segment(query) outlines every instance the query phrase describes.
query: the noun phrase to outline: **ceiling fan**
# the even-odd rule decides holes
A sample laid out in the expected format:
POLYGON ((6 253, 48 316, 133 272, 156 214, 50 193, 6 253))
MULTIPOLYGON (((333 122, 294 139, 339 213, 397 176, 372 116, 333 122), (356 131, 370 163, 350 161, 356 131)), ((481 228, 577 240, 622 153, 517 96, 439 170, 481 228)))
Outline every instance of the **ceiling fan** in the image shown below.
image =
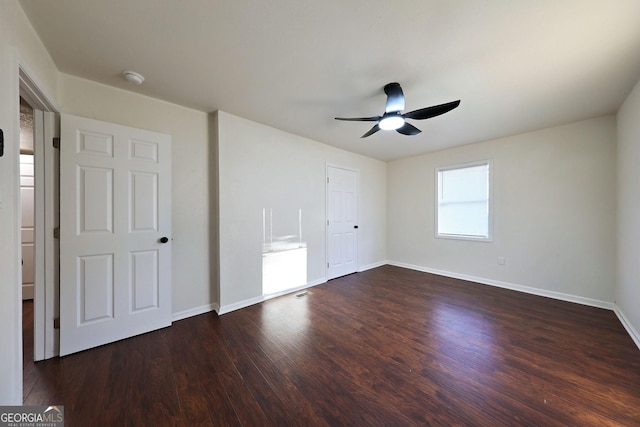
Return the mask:
POLYGON ((335 120, 352 121, 373 121, 378 122, 367 132, 361 138, 367 137, 381 130, 395 130, 399 133, 406 135, 416 135, 422 132, 419 129, 407 122, 406 119, 422 120, 434 117, 445 113, 455 108, 460 104, 460 100, 416 110, 402 114, 401 112, 405 106, 404 94, 399 83, 393 82, 384 86, 384 91, 387 96, 385 112, 382 116, 378 116, 355 118, 344 118, 336 117, 335 120))

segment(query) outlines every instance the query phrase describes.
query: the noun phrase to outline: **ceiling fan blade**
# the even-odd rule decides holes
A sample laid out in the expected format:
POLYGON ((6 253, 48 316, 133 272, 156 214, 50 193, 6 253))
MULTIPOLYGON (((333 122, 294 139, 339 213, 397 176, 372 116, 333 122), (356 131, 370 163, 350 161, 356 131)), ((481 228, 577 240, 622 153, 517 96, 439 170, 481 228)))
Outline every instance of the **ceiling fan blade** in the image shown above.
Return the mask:
POLYGON ((336 120, 349 121, 378 121, 382 118, 379 116, 375 116, 373 117, 351 118, 345 118, 335 117, 336 120))
POLYGON ((399 112, 405 109, 405 104, 404 95, 402 89, 399 83, 388 83, 384 88, 384 91, 387 96, 387 100, 386 105, 385 112, 399 112))
POLYGON ((421 120, 431 118, 443 114, 456 108, 460 104, 460 100, 455 101, 439 105, 428 107, 422 109, 416 110, 406 113, 402 115, 404 118, 421 120))
POLYGON ((361 136, 361 138, 364 138, 369 136, 379 131, 380 129, 378 125, 379 124, 377 124, 373 126, 368 132, 361 136))
POLYGON ((397 132, 406 135, 416 135, 422 132, 420 130, 414 126, 406 122, 405 122, 403 126, 397 129, 397 132))

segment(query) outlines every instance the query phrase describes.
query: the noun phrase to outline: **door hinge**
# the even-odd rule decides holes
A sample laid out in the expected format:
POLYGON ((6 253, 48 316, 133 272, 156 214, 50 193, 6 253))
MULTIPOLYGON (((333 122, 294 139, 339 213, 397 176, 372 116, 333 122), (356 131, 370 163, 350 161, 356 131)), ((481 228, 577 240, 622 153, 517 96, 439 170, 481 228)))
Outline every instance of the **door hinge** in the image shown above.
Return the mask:
POLYGON ((55 227, 53 230, 53 236, 55 239, 59 239, 60 237, 60 229, 59 227, 55 227))
POLYGON ((60 318, 54 318, 53 321, 54 325, 54 329, 60 329, 60 318))
POLYGON ((329 181, 329 177, 327 177, 327 183, 331 182, 329 181))
POLYGON ((53 147, 57 149, 61 148, 60 147, 60 138, 58 137, 54 137, 53 140, 53 147))
POLYGON ((331 225, 330 224, 329 220, 327 220, 327 226, 331 225))

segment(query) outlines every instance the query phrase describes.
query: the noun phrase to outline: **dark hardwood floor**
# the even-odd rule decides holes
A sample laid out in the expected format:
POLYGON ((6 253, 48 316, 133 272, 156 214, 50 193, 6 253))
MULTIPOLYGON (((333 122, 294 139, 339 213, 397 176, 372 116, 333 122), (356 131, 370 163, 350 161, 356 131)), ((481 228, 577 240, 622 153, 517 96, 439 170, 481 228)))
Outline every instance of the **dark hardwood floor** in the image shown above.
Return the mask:
MULTIPOLYGON (((188 426, 195 425, 290 426, 373 426, 440 425, 485 426, 581 426, 640 425, 640 352, 613 312, 389 266, 385 266, 337 279, 310 289, 306 296, 288 295, 218 317, 214 312, 175 322, 172 327, 66 357, 33 364, 25 358, 24 400, 27 405, 64 404, 67 426, 188 426)), ((25 340, 25 354, 31 345, 25 340)), ((32 327, 25 318, 25 328, 32 327)))

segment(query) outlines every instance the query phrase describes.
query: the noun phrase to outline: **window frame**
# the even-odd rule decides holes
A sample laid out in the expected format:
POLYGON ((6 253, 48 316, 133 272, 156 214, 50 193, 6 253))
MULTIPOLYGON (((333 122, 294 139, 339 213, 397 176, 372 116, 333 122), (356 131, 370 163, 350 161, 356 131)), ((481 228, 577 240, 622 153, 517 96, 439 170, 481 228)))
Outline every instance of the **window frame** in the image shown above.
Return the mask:
POLYGON ((434 197, 435 204, 434 209, 434 236, 438 239, 457 240, 486 242, 493 242, 493 207, 494 203, 493 184, 493 160, 490 159, 450 165, 435 168, 434 197), (488 181, 488 203, 487 236, 480 236, 456 234, 440 233, 438 228, 440 211, 439 195, 440 173, 448 171, 469 168, 478 166, 488 166, 488 171, 487 175, 488 181))

